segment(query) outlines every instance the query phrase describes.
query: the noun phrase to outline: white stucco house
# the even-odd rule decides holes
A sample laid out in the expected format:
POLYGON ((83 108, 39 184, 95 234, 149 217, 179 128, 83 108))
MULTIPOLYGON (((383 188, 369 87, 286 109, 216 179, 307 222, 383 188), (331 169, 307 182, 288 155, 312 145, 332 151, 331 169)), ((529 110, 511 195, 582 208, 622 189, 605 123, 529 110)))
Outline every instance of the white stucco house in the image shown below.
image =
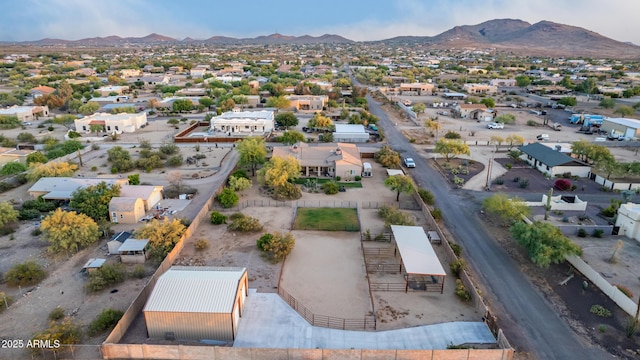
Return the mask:
POLYGON ((76 131, 80 132, 91 133, 91 125, 98 125, 103 126, 104 130, 111 133, 132 133, 147 124, 147 115, 145 111, 135 114, 124 113, 118 114, 98 113, 75 120, 75 125, 76 131))
POLYGON ((618 210, 618 215, 616 221, 615 226, 619 228, 618 235, 624 235, 639 242, 640 242, 640 204, 631 203, 627 203, 621 205, 618 210))
POLYGON ((263 135, 273 131, 275 123, 275 112, 270 110, 250 111, 245 111, 233 110, 235 111, 224 113, 219 116, 212 118, 210 122, 210 128, 213 133, 225 133, 230 136, 242 136, 263 135))

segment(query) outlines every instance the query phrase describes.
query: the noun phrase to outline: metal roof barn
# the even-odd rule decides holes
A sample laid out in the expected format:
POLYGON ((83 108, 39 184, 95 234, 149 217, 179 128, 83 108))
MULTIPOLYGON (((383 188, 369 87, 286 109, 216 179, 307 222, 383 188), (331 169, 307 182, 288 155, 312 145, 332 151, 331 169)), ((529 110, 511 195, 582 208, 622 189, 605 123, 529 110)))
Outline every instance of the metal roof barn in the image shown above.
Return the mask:
POLYGON ((202 267, 192 267, 174 266, 159 278, 143 310, 149 337, 154 338, 189 340, 216 340, 233 341, 237 332, 238 325, 246 297, 248 293, 248 280, 246 268, 202 267))

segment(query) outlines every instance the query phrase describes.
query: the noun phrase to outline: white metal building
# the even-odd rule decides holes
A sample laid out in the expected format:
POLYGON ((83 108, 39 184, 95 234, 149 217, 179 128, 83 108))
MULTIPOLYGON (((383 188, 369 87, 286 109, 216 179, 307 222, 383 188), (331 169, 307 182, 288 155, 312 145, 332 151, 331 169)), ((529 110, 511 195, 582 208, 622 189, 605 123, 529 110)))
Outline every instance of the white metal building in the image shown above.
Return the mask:
POLYGON ((363 125, 359 124, 335 124, 335 131, 333 134, 334 142, 356 143, 367 142, 370 136, 366 131, 363 125))
POLYGON ((636 240, 640 242, 640 204, 631 203, 627 203, 621 205, 618 210, 618 214, 615 226, 619 228, 618 234, 623 235, 636 240))
POLYGON ((143 310, 148 336, 152 338, 190 340, 214 340, 233 341, 237 332, 239 322, 248 291, 248 280, 246 268, 218 267, 195 267, 173 266, 159 278, 143 310))
POLYGON ((630 140, 640 138, 640 120, 629 118, 604 118, 600 128, 610 134, 622 135, 626 139, 630 140))

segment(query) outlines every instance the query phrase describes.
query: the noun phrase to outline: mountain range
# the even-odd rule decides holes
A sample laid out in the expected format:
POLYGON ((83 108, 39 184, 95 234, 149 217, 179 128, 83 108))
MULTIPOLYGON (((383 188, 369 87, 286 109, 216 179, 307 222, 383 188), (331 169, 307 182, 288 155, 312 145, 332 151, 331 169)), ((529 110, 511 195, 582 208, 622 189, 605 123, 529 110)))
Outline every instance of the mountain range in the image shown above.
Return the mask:
MULTIPOLYGON (((524 55, 604 57, 609 58, 640 58, 640 46, 614 40, 583 28, 545 21, 532 24, 518 19, 496 19, 473 25, 457 26, 435 36, 402 36, 368 43, 397 44, 414 46, 418 45, 436 48, 492 48, 524 55)), ((287 36, 279 33, 251 38, 236 38, 220 36, 213 36, 207 39, 178 39, 153 33, 143 37, 124 37, 114 36, 89 38, 77 40, 48 39, 18 43, 27 45, 112 46, 128 44, 178 44, 182 43, 205 44, 255 44, 262 45, 285 44, 319 44, 338 43, 347 44, 356 42, 340 36, 328 34, 316 37, 307 35, 301 36, 287 36)))

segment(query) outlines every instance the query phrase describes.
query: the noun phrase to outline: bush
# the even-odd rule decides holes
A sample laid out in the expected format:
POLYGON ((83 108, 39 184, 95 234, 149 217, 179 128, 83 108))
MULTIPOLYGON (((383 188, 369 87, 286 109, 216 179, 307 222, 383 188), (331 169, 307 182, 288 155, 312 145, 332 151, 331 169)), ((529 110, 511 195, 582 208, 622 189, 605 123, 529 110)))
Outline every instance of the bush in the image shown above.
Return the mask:
POLYGON ((452 272, 455 276, 459 278, 460 277, 460 273, 465 269, 467 265, 464 259, 457 259, 450 263, 450 268, 452 272))
POLYGON ((172 155, 167 161, 167 165, 169 166, 176 167, 182 165, 183 161, 183 156, 179 154, 175 154, 177 155, 172 155))
POLYGON ((51 311, 48 316, 49 320, 55 321, 64 318, 65 314, 65 310, 62 308, 58 306, 51 311))
POLYGON ((198 239, 194 244, 194 246, 197 251, 201 251, 207 249, 209 246, 209 241, 205 239, 198 239))
POLYGON ((590 313, 597 315, 595 316, 604 317, 610 317, 612 316, 611 311, 607 309, 600 305, 593 305, 590 309, 590 313))
POLYGON ((383 206, 378 210, 378 214, 385 220, 385 227, 389 227, 391 225, 401 225, 412 226, 415 224, 413 218, 409 213, 401 211, 394 207, 383 206))
POLYGON ((511 163, 507 163, 506 165, 505 163, 505 166, 507 170, 511 170, 513 166, 511 163))
POLYGON ((12 286, 29 286, 37 284, 43 280, 46 276, 46 272, 41 265, 32 260, 27 260, 27 261, 12 266, 5 274, 5 281, 12 286))
POLYGON ((112 329, 118 322, 124 314, 122 311, 109 308, 110 309, 105 309, 89 324, 88 331, 89 336, 93 336, 105 331, 112 329))
POLYGON ((36 229, 32 230, 31 235, 34 236, 39 236, 43 233, 42 232, 40 228, 34 228, 36 229))
POLYGON ((592 236, 596 238, 602 238, 603 234, 603 230, 599 229, 594 229, 592 233, 592 236))
POLYGON ((362 177, 358 175, 357 174, 354 178, 355 181, 361 181, 362 177))
POLYGON ((456 279, 456 283, 455 294, 463 301, 467 302, 471 300, 471 296, 469 292, 464 285, 460 279, 456 279))
POLYGON ((256 244, 258 248, 259 249, 263 251, 267 248, 268 243, 273 239, 273 235, 269 233, 265 233, 257 240, 256 244))
POLYGON ((322 189, 324 193, 328 195, 337 194, 339 191, 339 186, 337 182, 331 181, 330 182, 326 182, 322 185, 322 189))
POLYGON ((259 241, 264 238, 263 242, 258 244, 259 248, 264 251, 268 258, 274 262, 278 262, 285 258, 293 249, 295 244, 295 239, 290 232, 286 234, 283 234, 279 232, 275 232, 270 238, 265 236, 266 235, 272 235, 270 234, 266 234, 258 240, 259 241))
POLYGON ((521 179, 518 183, 519 187, 524 189, 528 187, 530 182, 529 179, 521 179))
POLYGON ((11 175, 23 172, 27 170, 28 169, 27 165, 23 164, 24 163, 12 161, 7 163, 1 168, 0 169, 0 175, 11 175))
POLYGON ((18 215, 18 219, 21 220, 29 220, 36 219, 40 218, 41 214, 37 209, 20 209, 18 215))
POLYGON ((439 221, 442 219, 442 211, 438 208, 434 208, 434 209, 430 211, 431 215, 433 216, 434 220, 439 221))
POLYGON ((529 126, 535 127, 539 124, 536 121, 532 120, 527 120, 526 125, 529 126))
POLYGON ((517 182, 516 183, 520 181, 520 177, 514 177, 513 180, 513 182, 517 182))
POLYGON ((462 249, 461 245, 457 244, 458 243, 449 242, 449 244, 452 250, 457 257, 459 257, 461 253, 462 249))
POLYGON ((627 297, 632 299, 634 295, 633 294, 631 290, 627 287, 619 284, 614 284, 615 287, 619 289, 622 293, 626 295, 627 297))
POLYGON ((578 230, 577 235, 579 237, 583 238, 587 237, 588 234, 586 230, 581 228, 581 229, 578 230))
POLYGON ((571 189, 572 185, 570 180, 564 178, 560 178, 560 179, 555 180, 554 184, 554 188, 561 191, 566 191, 571 189))
POLYGON ((230 231, 248 232, 252 232, 261 231, 263 228, 258 219, 248 216, 242 216, 244 217, 233 220, 228 226, 227 229, 230 231))
POLYGON ((493 182, 497 185, 503 185, 504 183, 504 178, 498 178, 493 182))
POLYGON ((229 219, 233 221, 244 218, 245 216, 245 215, 239 212, 235 213, 234 213, 229 216, 229 219))
POLYGON ((99 291, 110 285, 115 284, 121 282, 125 279, 126 275, 126 270, 123 264, 114 264, 112 265, 106 264, 94 272, 90 273, 89 277, 89 281, 87 284, 87 289, 90 291, 99 291))
POLYGON ((135 266, 131 274, 131 277, 135 278, 140 279, 144 278, 146 275, 146 271, 144 265, 140 264, 139 264, 135 266))
POLYGON ((249 178, 245 170, 240 169, 238 170, 237 170, 231 175, 237 178, 244 178, 249 179, 249 178))
POLYGON ((239 197, 234 190, 228 187, 225 187, 219 195, 218 193, 217 199, 223 208, 230 208, 236 205, 239 201, 239 197))
POLYGON ((435 204, 435 198, 433 194, 429 191, 425 189, 419 188, 418 193, 420 197, 424 202, 426 204, 432 206, 435 204))
POLYGON ((336 181, 340 181, 341 180, 341 176, 336 176, 336 181))
POLYGON ((175 154, 179 152, 179 149, 177 145, 172 143, 168 143, 170 144, 163 144, 159 149, 160 152, 166 155, 171 155, 175 154))
POLYGON ((226 224, 227 216, 219 212, 215 211, 214 210, 211 214, 210 221, 211 219, 211 223, 215 225, 226 224))
POLYGON ((460 139, 461 137, 461 136, 458 132, 452 131, 448 131, 445 135, 444 137, 447 139, 460 139))

